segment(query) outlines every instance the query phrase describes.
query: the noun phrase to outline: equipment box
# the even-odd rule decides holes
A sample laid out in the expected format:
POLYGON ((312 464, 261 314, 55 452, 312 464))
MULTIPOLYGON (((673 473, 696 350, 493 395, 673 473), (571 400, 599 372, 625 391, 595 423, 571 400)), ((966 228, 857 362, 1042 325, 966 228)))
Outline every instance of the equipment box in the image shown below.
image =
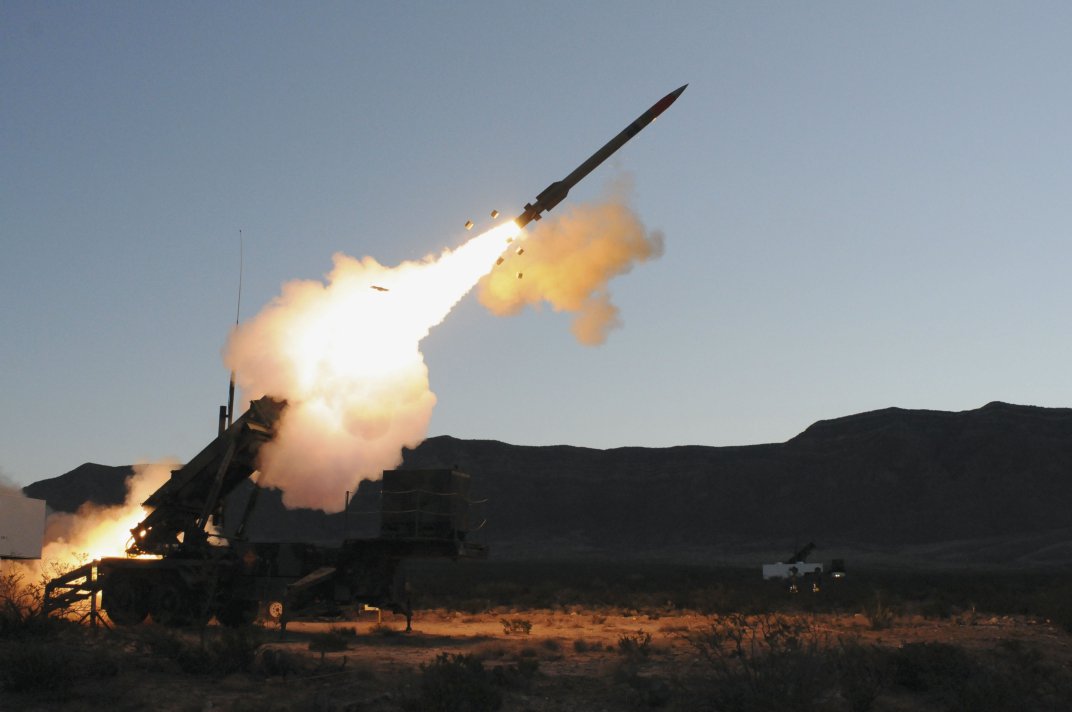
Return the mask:
POLYGON ((8 558, 17 559, 39 559, 41 554, 45 520, 45 501, 20 497, 0 495, 0 559, 8 558))
POLYGON ((382 496, 381 536, 385 538, 404 539, 463 539, 469 528, 469 475, 449 468, 433 470, 390 470, 383 473, 382 496))

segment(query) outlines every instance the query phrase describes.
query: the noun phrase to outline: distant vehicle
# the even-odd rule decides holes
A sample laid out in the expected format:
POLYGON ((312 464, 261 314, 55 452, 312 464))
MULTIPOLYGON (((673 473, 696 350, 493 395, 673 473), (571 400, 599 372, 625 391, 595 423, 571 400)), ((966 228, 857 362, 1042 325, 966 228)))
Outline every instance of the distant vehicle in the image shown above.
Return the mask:
MULTIPOLYGON (((790 556, 787 563, 780 562, 772 564, 763 564, 762 571, 764 580, 781 579, 789 579, 789 591, 795 593, 799 591, 798 579, 807 576, 811 577, 812 592, 818 592, 821 587, 821 579, 824 566, 820 563, 804 561, 815 548, 815 544, 810 542, 803 548, 790 556)), ((842 561, 841 573, 843 576, 844 570, 842 561)))

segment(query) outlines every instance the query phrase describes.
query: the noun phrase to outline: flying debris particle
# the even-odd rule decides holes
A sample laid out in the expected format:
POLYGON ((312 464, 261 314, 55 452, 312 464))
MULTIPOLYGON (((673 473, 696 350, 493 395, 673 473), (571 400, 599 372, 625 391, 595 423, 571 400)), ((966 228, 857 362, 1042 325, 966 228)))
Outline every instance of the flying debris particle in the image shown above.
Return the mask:
POLYGON ((519 256, 523 254, 524 254, 524 248, 519 246, 516 250, 516 254, 519 256))
POLYGON ((522 272, 518 272, 517 275, 517 279, 522 279, 523 275, 523 273, 522 272))
POLYGON ((375 285, 371 285, 371 289, 381 292, 387 292, 390 290, 389 289, 381 286, 375 285))
POLYGON ((500 214, 498 210, 492 210, 490 214, 490 215, 492 219, 496 219, 499 215, 500 214))
POLYGON ((504 262, 504 258, 500 256, 496 261, 496 266, 500 265, 504 262))
POLYGON ((467 230, 471 230, 474 225, 473 221, 471 220, 467 220, 465 224, 465 229, 467 230))
POLYGON ((513 237, 509 237, 505 240, 507 244, 512 243, 514 238, 513 237))

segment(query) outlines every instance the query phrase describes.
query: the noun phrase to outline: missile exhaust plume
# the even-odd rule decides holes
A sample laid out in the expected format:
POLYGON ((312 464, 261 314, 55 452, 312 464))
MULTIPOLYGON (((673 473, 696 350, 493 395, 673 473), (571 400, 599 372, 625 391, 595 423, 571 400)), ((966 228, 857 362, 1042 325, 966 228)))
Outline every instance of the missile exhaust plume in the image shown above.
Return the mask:
POLYGON ((514 313, 524 305, 548 302, 555 309, 577 312, 572 331, 583 344, 599 344, 620 321, 605 286, 609 279, 662 252, 662 236, 648 232, 621 199, 589 211, 578 211, 534 233, 530 250, 518 249, 504 258, 508 244, 529 224, 538 220, 565 199, 572 188, 671 106, 686 88, 687 84, 663 97, 562 179, 551 184, 515 218, 442 255, 389 268, 368 257, 360 261, 338 253, 326 282, 305 280, 284 284, 283 293, 256 317, 233 332, 224 356, 247 397, 271 396, 289 401, 274 439, 261 449, 259 465, 265 485, 280 488, 286 506, 340 510, 339 493, 352 488, 361 478, 374 478, 401 462, 401 449, 418 445, 424 439, 435 402, 419 343, 495 265, 505 267, 484 282, 480 300, 495 313, 514 313))
POLYGON ((262 484, 280 489, 287 507, 308 507, 337 512, 343 505, 341 494, 364 478, 374 478, 400 463, 402 447, 415 447, 424 439, 435 402, 419 343, 492 266, 519 229, 514 222, 505 222, 474 238, 455 250, 388 268, 370 257, 360 260, 338 253, 326 280, 302 280, 286 283, 279 297, 233 333, 225 349, 225 362, 235 371, 246 398, 268 395, 289 401, 275 438, 261 449, 262 484))
POLYGON ((109 506, 86 502, 75 513, 52 512, 45 521, 44 543, 40 561, 23 561, 15 563, 34 580, 45 574, 54 575, 92 560, 110 556, 124 556, 131 528, 144 518, 146 511, 140 504, 170 477, 171 471, 180 466, 177 461, 164 460, 152 463, 141 463, 133 466, 130 476, 125 480, 126 494, 123 504, 109 506), (58 568, 59 570, 43 570, 42 567, 58 568))
POLYGON ((664 239, 660 232, 647 230, 628 204, 629 183, 622 179, 604 202, 578 206, 560 216, 547 218, 529 228, 531 232, 524 240, 525 247, 509 252, 502 265, 481 279, 478 292, 480 302, 494 314, 502 316, 518 314, 526 305, 536 307, 545 302, 554 310, 575 313, 570 330, 581 344, 592 346, 604 343, 610 330, 621 325, 618 309, 611 301, 607 285, 612 278, 630 271, 635 264, 657 258, 662 255, 664 239), (515 279, 515 273, 524 269, 524 280, 515 279))

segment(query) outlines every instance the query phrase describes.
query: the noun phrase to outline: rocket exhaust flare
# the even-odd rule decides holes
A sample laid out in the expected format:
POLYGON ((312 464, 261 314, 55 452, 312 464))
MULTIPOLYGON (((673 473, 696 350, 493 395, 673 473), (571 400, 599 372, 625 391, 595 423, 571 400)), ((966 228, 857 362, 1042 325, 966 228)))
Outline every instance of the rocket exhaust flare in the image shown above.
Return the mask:
POLYGON ((551 184, 537 196, 535 202, 524 205, 523 213, 514 220, 521 229, 530 222, 541 218, 542 213, 550 211, 568 195, 568 191, 662 113, 681 95, 688 85, 686 84, 662 98, 579 166, 564 178, 551 184))

